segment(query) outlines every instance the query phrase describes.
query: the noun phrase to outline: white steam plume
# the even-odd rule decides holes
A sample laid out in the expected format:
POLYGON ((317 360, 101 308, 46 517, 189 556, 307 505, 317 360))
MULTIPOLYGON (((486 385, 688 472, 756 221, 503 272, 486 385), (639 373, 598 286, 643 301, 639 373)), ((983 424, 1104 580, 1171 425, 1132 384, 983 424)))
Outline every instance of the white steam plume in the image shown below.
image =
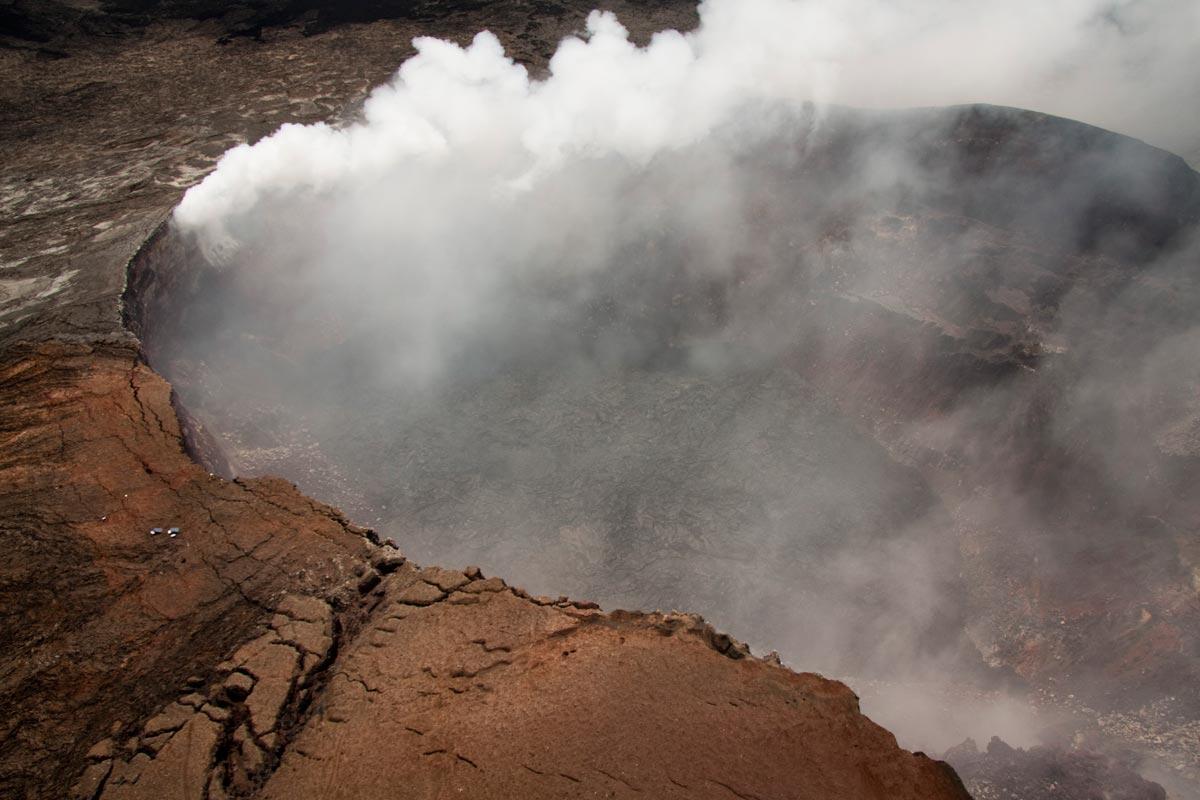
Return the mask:
POLYGON ((210 248, 232 245, 225 223, 268 195, 319 191, 405 169, 410 162, 476 160, 489 165, 496 185, 520 185, 569 156, 611 153, 643 162, 661 150, 694 143, 751 100, 799 100, 888 107, 980 102, 1019 106, 1075 118, 1145 139, 1188 156, 1200 146, 1200 5, 1188 0, 1064 0, 1052 3, 1024 0, 1015 3, 878 0, 705 0, 700 6, 700 27, 692 33, 660 32, 646 48, 635 47, 613 14, 592 12, 585 37, 565 40, 552 60, 548 79, 533 82, 524 68, 507 58, 495 36, 481 32, 467 49, 429 37, 415 40, 418 54, 402 66, 393 82, 374 91, 364 107, 362 122, 345 128, 287 125, 253 147, 237 147, 225 156, 214 174, 188 193, 176 216, 186 228, 204 231, 210 248))
MULTIPOLYGON (((736 15, 736 27, 706 25, 689 36, 670 31, 657 34, 646 49, 635 46, 613 14, 593 12, 587 20, 587 37, 565 39, 550 63, 551 78, 532 82, 524 67, 509 60, 495 36, 483 31, 466 49, 434 38, 416 38, 417 54, 402 66, 393 82, 374 91, 365 103, 362 122, 340 130, 324 125, 287 125, 254 146, 237 147, 224 156, 216 172, 186 196, 175 217, 185 228, 202 230, 210 246, 230 245, 226 223, 268 196, 325 191, 357 181, 372 182, 391 172, 399 182, 410 164, 444 164, 455 172, 470 164, 488 175, 488 190, 520 189, 570 156, 593 157, 612 154, 643 163, 662 150, 695 143, 749 99, 822 98, 829 83, 830 21, 818 7, 779 0, 754 0, 736 15), (773 18, 776 35, 749 36, 748 23, 755 28, 773 18)), ((728 2, 716 2, 706 12, 721 18, 728 16, 728 2)))

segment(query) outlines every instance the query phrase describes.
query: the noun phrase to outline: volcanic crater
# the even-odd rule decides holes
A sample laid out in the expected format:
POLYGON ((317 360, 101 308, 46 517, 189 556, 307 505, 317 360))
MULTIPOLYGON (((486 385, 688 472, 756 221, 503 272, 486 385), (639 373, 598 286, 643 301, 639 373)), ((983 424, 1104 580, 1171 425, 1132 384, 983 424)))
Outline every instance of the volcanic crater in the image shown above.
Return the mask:
MULTIPOLYGON (((556 268, 519 270, 467 317, 420 288, 358 275, 352 254, 343 268, 325 269, 306 241, 248 247, 215 263, 173 225, 162 229, 133 262, 124 308, 151 364, 172 382, 195 456, 224 476, 280 474, 431 563, 478 563, 547 594, 595 597, 607 606, 692 609, 787 659, 838 674, 877 675, 949 661, 975 681, 1042 685, 1065 677, 1107 703, 1132 702, 1164 688, 1192 698, 1177 657, 1137 643, 1146 587, 1188 583, 1187 555, 1170 544, 1175 523, 1144 514, 1146 488, 1112 472, 1106 438, 1137 390, 1117 366, 1149 358, 1190 325, 1180 293, 1194 291, 1194 278, 1180 273, 1200 211, 1196 175, 1175 157, 1086 125, 1012 109, 978 106, 903 112, 832 111, 818 120, 809 106, 767 138, 722 154, 718 189, 734 247, 716 257, 672 190, 715 161, 704 142, 620 173, 615 191, 630 223, 594 266, 572 270, 567 250, 541 255, 556 268), (403 349, 430 330, 450 338, 434 375, 405 369, 403 349), (427 301, 419 332, 396 320, 410 306, 379 299, 391 291, 427 301)), ((1139 426, 1164 432, 1156 438, 1124 429, 1122 456, 1152 464, 1154 491, 1178 499, 1196 460, 1162 447, 1163 437, 1190 419, 1187 379, 1165 377, 1139 426)), ((419 283, 402 238, 380 266, 419 283)), ((1187 642, 1197 633, 1171 600, 1156 612, 1187 642)), ((265 226, 291 232, 312 208, 283 208, 265 226)), ((537 198, 514 201, 513 217, 544 212, 537 198)), ((496 236, 466 223, 461 236, 496 236)))
MULTIPOLYGON (((308 10, 303 29, 276 29, 313 4, 213 10, 206 4, 18 4, 4 14, 5 58, 30 80, 6 94, 8 225, 2 363, 3 650, 0 791, 23 797, 187 797, 394 796, 397 785, 431 796, 680 796, 965 797, 956 776, 865 718, 845 685, 785 669, 690 614, 623 612, 595 608, 686 608, 798 667, 851 678, 870 716, 929 752, 993 732, 1004 696, 1040 708, 1044 747, 963 744, 946 754, 975 796, 1163 797, 1137 770, 1186 799, 1200 782, 1200 548, 1200 453, 1196 321, 1200 177, 1179 158, 1129 138, 1045 114, 988 106, 892 111, 770 109, 769 137, 716 136, 635 165, 609 160, 574 165, 573 186, 601 187, 612 215, 590 231, 553 180, 520 194, 494 219, 468 203, 438 215, 443 248, 408 247, 394 231, 375 242, 322 196, 267 203, 244 247, 216 252, 163 216, 227 148, 291 121, 330 120, 396 67, 398 39, 494 29, 518 60, 541 65, 591 6, 505 2, 308 10), (446 253, 472 255, 442 294, 428 292, 446 253), (510 238, 549 245, 516 252, 491 247, 510 238), (346 14, 396 20, 342 26, 346 14)), ((695 24, 693 5, 616 3, 640 42, 663 27, 695 24)), ((404 231, 403 216, 368 221, 404 231)))

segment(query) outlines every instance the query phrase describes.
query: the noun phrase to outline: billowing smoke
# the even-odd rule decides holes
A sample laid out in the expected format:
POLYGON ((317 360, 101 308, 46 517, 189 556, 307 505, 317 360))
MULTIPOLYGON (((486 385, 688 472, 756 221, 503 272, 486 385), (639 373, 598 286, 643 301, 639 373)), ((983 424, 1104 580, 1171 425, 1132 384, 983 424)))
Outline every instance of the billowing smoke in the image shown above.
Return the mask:
POLYGON ((832 92, 838 102, 865 107, 899 107, 983 102, 1025 108, 1075 119, 1142 139, 1200 163, 1200 117, 1186 110, 1200 85, 1200 7, 1186 0, 1063 0, 1052 3, 919 0, 869 0, 865 2, 817 3, 836 23, 841 36, 835 58, 837 80, 832 92))
POLYGON ((876 709, 915 746, 945 747, 948 731, 1032 742, 1028 719, 989 695, 986 712, 944 713, 935 696, 956 682, 993 690, 1065 680, 1097 697, 1138 682, 1137 703, 1183 687, 1194 672, 1193 518, 1186 488, 1196 475, 1199 299, 1194 271, 1200 184, 1183 162, 1150 147, 1076 123, 991 106, 903 111, 879 108, 990 100, 1073 116, 1174 147, 1200 146, 1200 123, 1186 98, 1200 84, 1199 7, 1189 2, 930 3, 706 0, 696 32, 665 32, 638 48, 611 14, 592 13, 585 33, 562 42, 544 79, 534 80, 485 32, 465 48, 429 38, 348 125, 287 126, 255 145, 236 148, 184 200, 174 218, 203 261, 150 346, 196 421, 215 435, 234 473, 280 473, 396 540, 418 561, 481 565, 536 591, 594 597, 607 605, 690 609, 800 668, 934 684, 929 695, 882 690, 876 709))
POLYGON ((221 227, 268 195, 321 191, 385 180, 423 160, 479 159, 494 183, 519 188, 572 155, 613 155, 644 161, 664 150, 699 141, 753 100, 806 100, 869 107, 899 107, 984 102, 1054 113, 1138 137, 1189 157, 1200 151, 1200 118, 1192 110, 1200 81, 1200 8, 1187 0, 1074 0, 1018 3, 858 0, 834 3, 827 0, 707 0, 700 5, 701 24, 694 33, 662 32, 645 48, 634 47, 613 15, 596 13, 588 19, 587 37, 566 39, 551 62, 549 79, 531 82, 525 68, 508 60, 494 37, 484 32, 466 50, 433 38, 416 39, 418 55, 403 65, 392 83, 375 91, 364 106, 362 124, 336 130, 326 126, 287 126, 252 149, 239 147, 227 155, 218 172, 186 196, 177 217, 187 227, 204 229, 212 246, 219 246, 221 227))

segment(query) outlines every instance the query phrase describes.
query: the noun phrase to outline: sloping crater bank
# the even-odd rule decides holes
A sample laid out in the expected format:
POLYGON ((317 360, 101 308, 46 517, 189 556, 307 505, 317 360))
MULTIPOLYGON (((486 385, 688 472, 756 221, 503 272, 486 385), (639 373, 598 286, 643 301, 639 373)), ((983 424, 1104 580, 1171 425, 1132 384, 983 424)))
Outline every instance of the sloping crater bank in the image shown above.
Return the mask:
MULTIPOLYGON (((118 329, 117 302, 128 258, 155 222, 221 151, 289 121, 319 119, 391 72, 411 25, 353 26, 313 39, 273 30, 261 42, 216 46, 213 27, 155 18, 153 35, 89 39, 71 21, 92 14, 91 4, 16 3, 3 15, 5 23, 49 10, 51 43, 39 53, 7 51, 20 78, 6 124, 12 217, 5 231, 10 284, 30 286, 33 305, 6 308, 0 362, 0 595, 0 796, 27 798, 121 796, 221 798, 255 792, 286 761, 288 791, 302 784, 296 765, 309 764, 310 795, 331 783, 368 798, 358 779, 385 785, 384 796, 414 785, 479 797, 507 776, 526 780, 513 794, 532 797, 592 792, 725 797, 792 785, 823 796, 963 797, 951 774, 934 761, 902 752, 888 734, 858 714, 853 696, 841 685, 744 657, 746 649, 692 617, 597 613, 585 603, 535 601, 480 573, 417 568, 330 507, 312 501, 279 478, 223 480, 188 458, 169 384, 147 366, 136 341, 118 329), (361 726, 396 699, 392 720, 413 726, 384 741, 373 729, 355 737, 362 758, 341 759, 336 727, 363 711, 361 726), (701 771, 687 751, 665 768, 643 754, 663 752, 664 742, 679 751, 702 743, 714 769, 701 771), (492 758, 467 744, 491 733, 494 745, 551 754, 543 759, 492 758), (422 668, 405 679, 376 684, 371 655, 422 668), (563 725, 546 725, 541 684, 554 675, 563 725), (501 696, 526 716, 487 718, 476 701, 501 696), (415 718, 418 702, 451 704, 445 719, 415 718), (599 698, 580 705, 578 662, 599 698), (275 78, 304 82, 307 92, 278 94, 275 78), (409 757, 389 760, 381 740, 409 757), (740 732, 770 738, 742 744, 740 732)), ((515 3, 488 3, 486 13, 453 18, 448 34, 488 27, 508 32, 515 52, 537 61, 591 8, 555 3, 550 24, 515 3)), ((659 3, 639 15, 649 30, 687 24, 695 9, 659 3)), ((240 27, 240 8, 218 26, 240 27)))
MULTIPOLYGON (((622 185, 635 226, 594 270, 522 273, 454 333, 435 378, 413 379, 405 362, 404 293, 422 290, 355 269, 359 241, 314 257, 305 241, 253 246, 217 267, 168 227, 135 259, 126 296, 126 320, 179 395, 192 450, 211 470, 229 475, 280 474, 372 526, 423 561, 480 563, 540 591, 583 595, 626 607, 691 608, 802 664, 854 674, 948 658, 970 672, 980 661, 1038 683, 1071 675, 1075 684, 1137 702, 1195 670, 1190 646, 1160 648, 1164 632, 1136 631, 1145 606, 1182 641, 1195 642, 1185 531, 1194 526, 1186 490, 1197 462, 1180 437, 1193 415, 1185 342, 1196 322, 1195 277, 1186 268, 1200 204, 1195 173, 1168 154, 1087 126, 1027 112, 980 107, 912 112, 800 114, 782 132, 718 160, 704 143, 661 158, 622 185), (713 256, 689 220, 671 213, 678 186, 696 186, 692 170, 720 166, 713 202, 724 202, 726 251, 713 256), (1133 480, 1122 461, 1146 465, 1151 481, 1133 480), (1155 373, 1139 383, 1139 363, 1155 373)), ((379 272, 405 275, 402 252, 379 258, 379 272)))
MULTIPOLYGON (((460 342, 446 379, 416 389, 380 368, 392 334, 379 285, 348 272, 317 288, 302 249, 251 250, 217 266, 168 225, 135 258, 125 299, 126 323, 140 336, 149 362, 174 384, 190 452, 212 471, 227 475, 280 474, 374 527, 424 562, 481 564, 537 591, 594 597, 608 606, 692 609, 795 663, 843 674, 930 679, 1032 691, 1098 747, 1157 749, 1097 723, 1097 711, 1163 714, 1163 729, 1184 730, 1196 716, 1196 508, 1188 487, 1197 475, 1192 341, 1197 321, 1195 234, 1200 205, 1196 174, 1174 156, 1083 124, 1010 109, 976 107, 882 114, 837 110, 817 128, 802 113, 785 137, 758 143, 735 160, 737 245, 724 255, 728 270, 693 269, 700 256, 677 219, 636 232, 563 315, 540 318, 527 310, 565 295, 563 285, 526 283, 511 308, 528 326, 481 328, 487 335, 460 342), (1055 695, 1087 698, 1080 710, 1055 695)), ((700 150, 663 159, 643 182, 671 184, 711 155, 700 150)), ((660 209, 671 199, 631 186, 630 202, 660 209)), ((1194 759, 1184 742, 1159 757, 1194 759)))

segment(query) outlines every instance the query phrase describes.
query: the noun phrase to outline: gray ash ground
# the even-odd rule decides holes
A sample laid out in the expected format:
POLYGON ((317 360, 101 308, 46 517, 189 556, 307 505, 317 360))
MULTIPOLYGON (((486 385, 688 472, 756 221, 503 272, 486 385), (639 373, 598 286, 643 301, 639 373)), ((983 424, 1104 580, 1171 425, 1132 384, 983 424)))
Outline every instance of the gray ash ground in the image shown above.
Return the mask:
POLYGON ((982 752, 972 739, 946 753, 975 800, 1000 800, 1024 798, 1055 798, 1059 800, 1166 800, 1167 794, 1162 787, 1143 779, 1136 773, 1137 759, 1127 764, 1113 757, 1040 746, 1024 749, 1011 747, 994 737, 982 752))

